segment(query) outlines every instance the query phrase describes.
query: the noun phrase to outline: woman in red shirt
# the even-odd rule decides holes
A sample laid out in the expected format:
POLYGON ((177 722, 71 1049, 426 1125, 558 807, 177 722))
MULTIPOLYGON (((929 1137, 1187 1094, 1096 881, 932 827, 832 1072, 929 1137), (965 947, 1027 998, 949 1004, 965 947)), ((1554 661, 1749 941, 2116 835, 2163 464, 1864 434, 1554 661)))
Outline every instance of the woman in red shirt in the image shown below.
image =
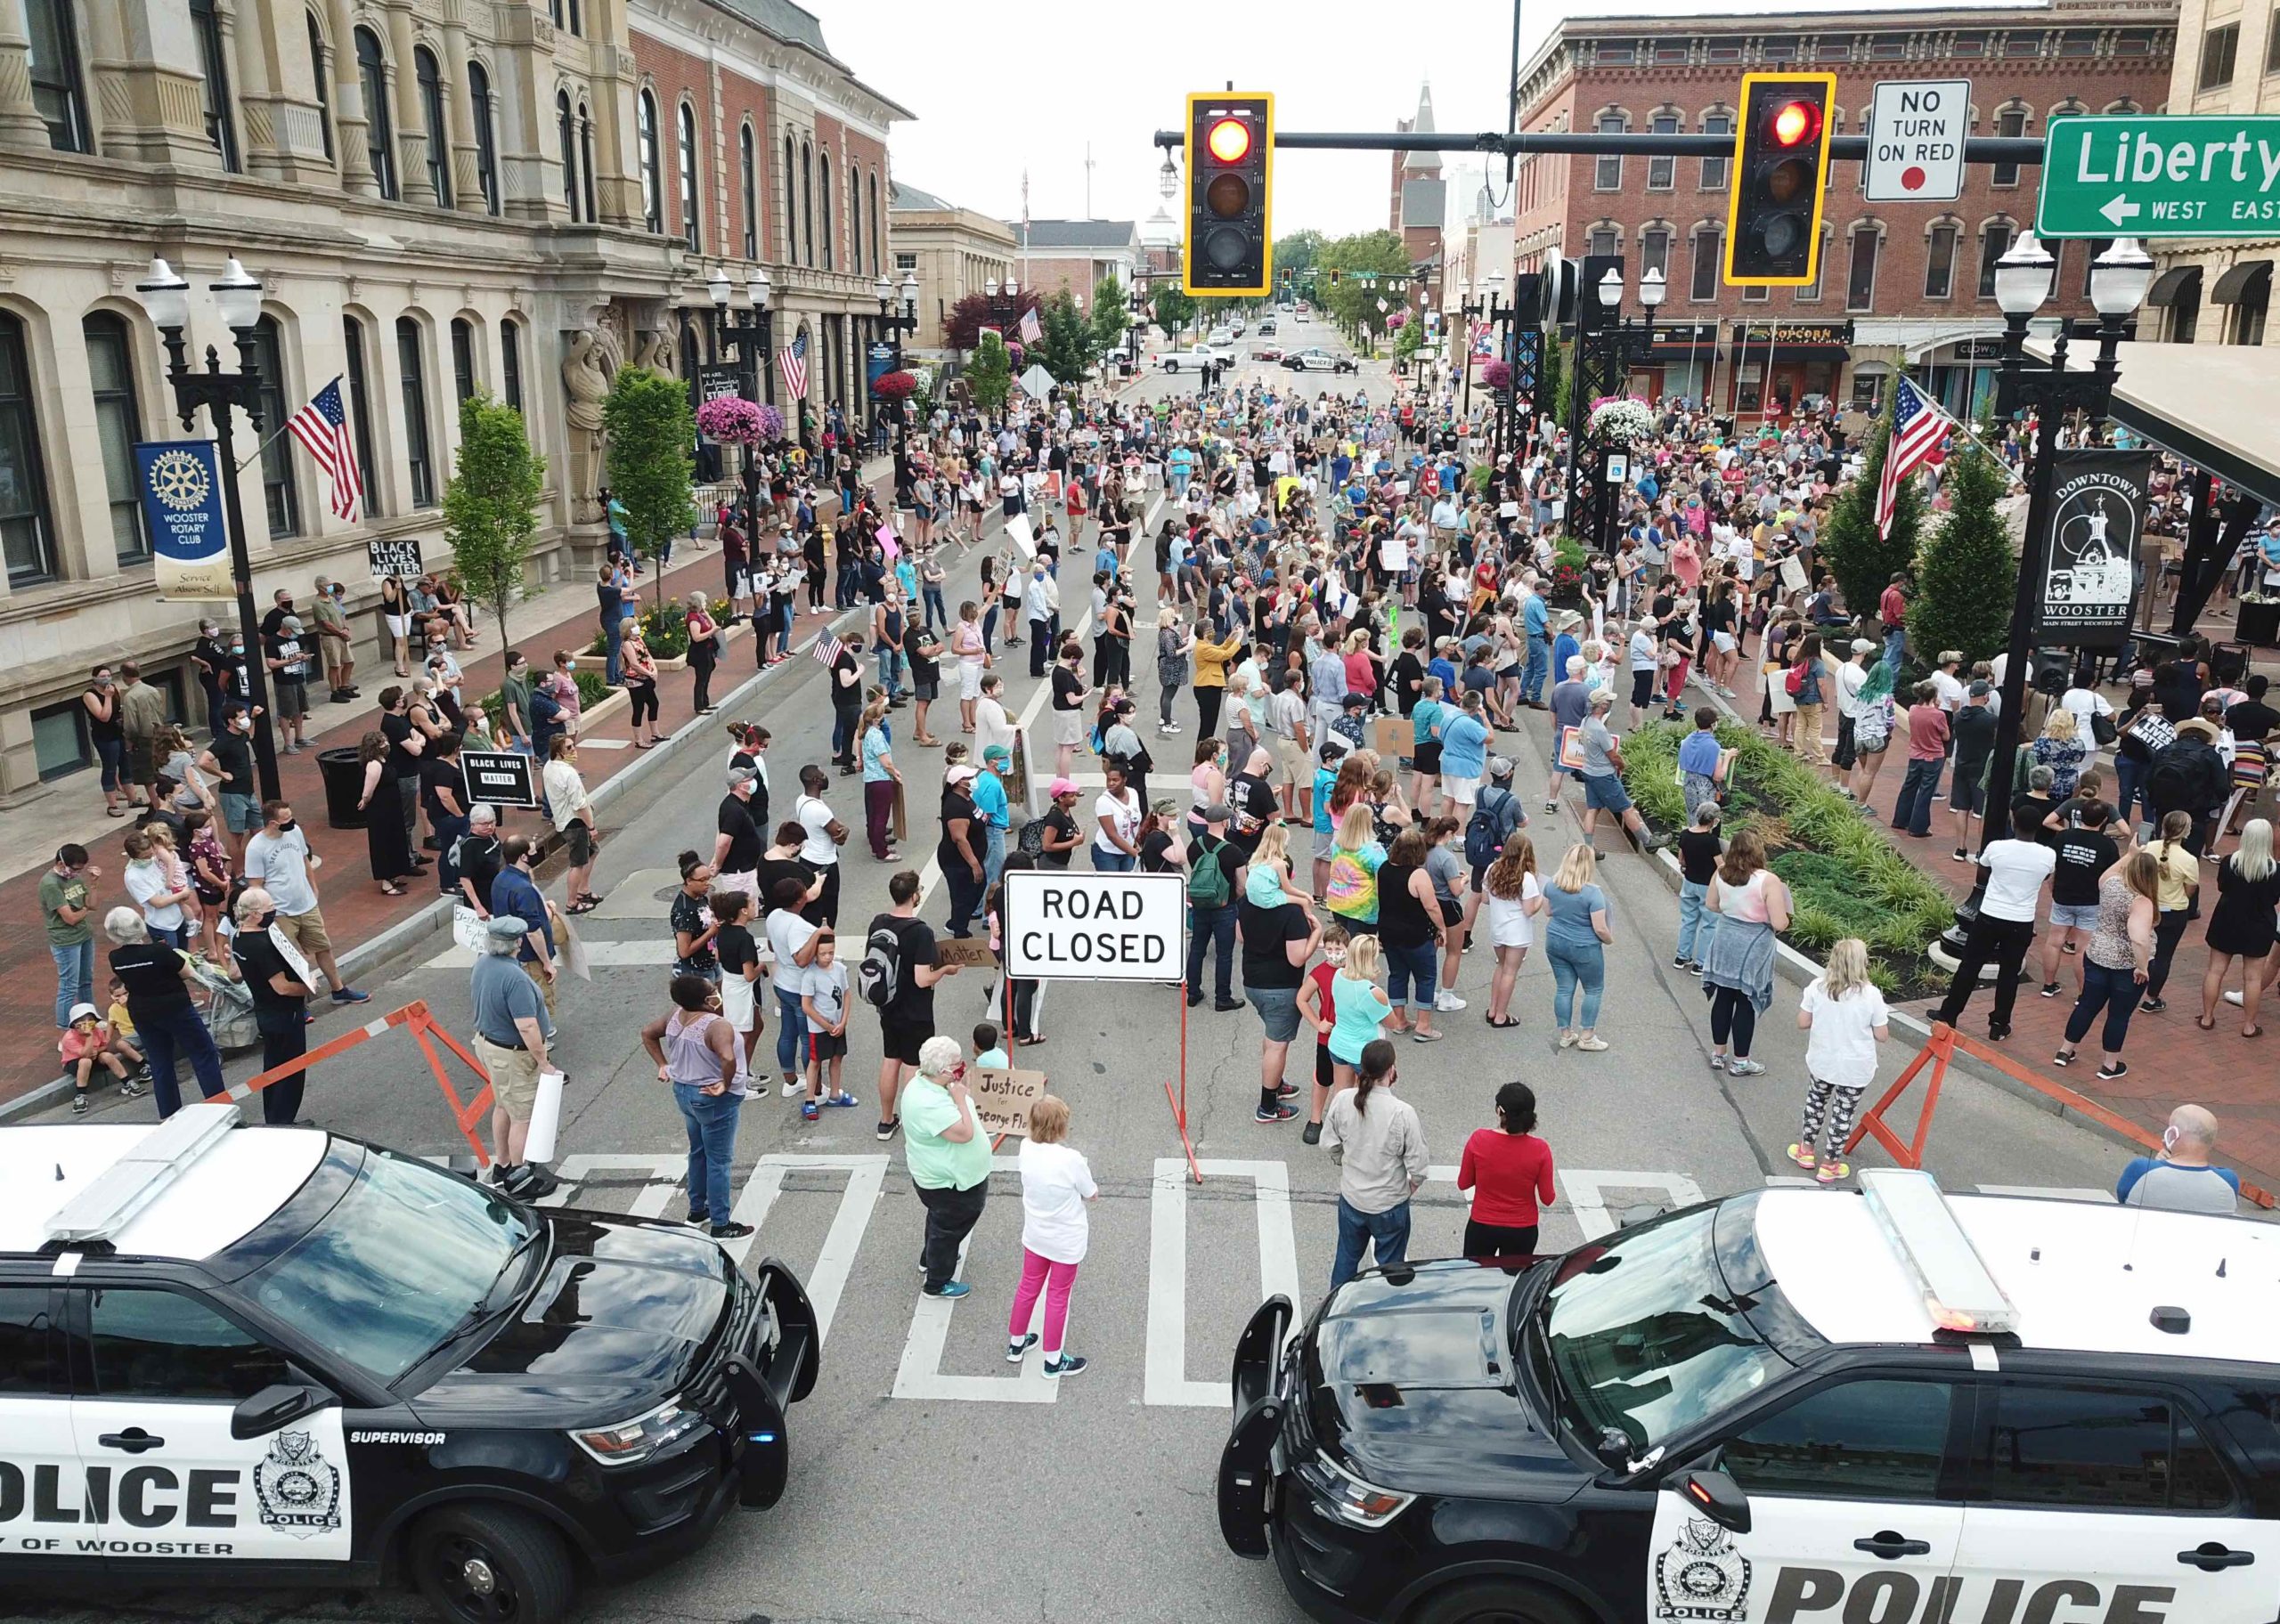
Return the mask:
POLYGON ((1475 1130, 1464 1146, 1457 1178, 1458 1188, 1476 1192, 1463 1236, 1462 1255, 1469 1258, 1486 1260, 1528 1257, 1535 1253, 1541 1205, 1554 1201, 1553 1158, 1547 1144, 1532 1133, 1536 1122, 1536 1101, 1531 1087, 1516 1081, 1501 1086, 1494 1099, 1499 1128, 1475 1130))

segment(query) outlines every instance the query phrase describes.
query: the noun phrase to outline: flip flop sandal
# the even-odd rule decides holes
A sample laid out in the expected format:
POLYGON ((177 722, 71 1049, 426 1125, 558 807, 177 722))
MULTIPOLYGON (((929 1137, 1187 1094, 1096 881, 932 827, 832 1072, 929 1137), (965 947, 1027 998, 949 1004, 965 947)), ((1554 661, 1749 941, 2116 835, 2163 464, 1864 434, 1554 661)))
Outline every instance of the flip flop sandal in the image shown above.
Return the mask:
POLYGON ((1486 1022, 1493 1028, 1499 1029, 1508 1029, 1517 1027, 1521 1024, 1517 1019, 1509 1016, 1501 1020, 1491 1019, 1486 1022))

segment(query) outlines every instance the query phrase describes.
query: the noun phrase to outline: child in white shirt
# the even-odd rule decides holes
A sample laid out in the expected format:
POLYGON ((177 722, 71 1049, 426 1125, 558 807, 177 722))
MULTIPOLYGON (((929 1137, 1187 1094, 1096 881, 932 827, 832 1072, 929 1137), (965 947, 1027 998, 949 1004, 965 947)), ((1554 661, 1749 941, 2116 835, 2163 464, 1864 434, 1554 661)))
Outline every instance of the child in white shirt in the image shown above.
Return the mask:
POLYGON ((1809 985, 1801 999, 1797 1025, 1810 1032, 1807 1056, 1810 1086, 1804 1109, 1801 1141, 1788 1147, 1789 1158, 1799 1167, 1814 1171, 1819 1182, 1829 1185, 1849 1175, 1849 1165, 1840 1158, 1862 1091, 1874 1081, 1877 1064, 1877 1044, 1888 1040, 1888 1011, 1881 993, 1868 978, 1868 948, 1859 938, 1844 938, 1833 946, 1825 973, 1809 985))
POLYGON ((1009 1319, 1007 1362, 1019 1364, 1040 1337, 1028 1328, 1041 1291, 1045 1296, 1043 1331, 1044 1374, 1053 1380, 1083 1372, 1089 1360, 1063 1351, 1069 1298, 1079 1267, 1088 1247, 1088 1223, 1084 1204, 1099 1196, 1085 1157, 1064 1142, 1071 1112, 1065 1101, 1047 1093, 1030 1107, 1028 1135, 1022 1142, 1018 1158, 1022 1184, 1024 1270, 1009 1319))
POLYGON ((807 1070, 808 1096, 801 1108, 804 1121, 817 1121, 822 1107, 852 1107, 859 1101, 841 1086, 846 1048, 848 975, 844 964, 835 960, 835 933, 826 929, 818 932, 813 960, 804 971, 802 1011, 806 1021, 809 1039, 807 1070))

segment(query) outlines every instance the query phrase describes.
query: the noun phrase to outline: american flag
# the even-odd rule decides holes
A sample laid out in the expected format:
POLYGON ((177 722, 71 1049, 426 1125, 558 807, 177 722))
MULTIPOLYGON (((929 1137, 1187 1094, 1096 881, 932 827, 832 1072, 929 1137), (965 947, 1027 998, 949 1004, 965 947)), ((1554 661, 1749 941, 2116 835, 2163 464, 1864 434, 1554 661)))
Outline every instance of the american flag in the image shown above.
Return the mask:
POLYGON ((1876 517, 1880 539, 1888 538, 1901 483, 1943 444, 1953 420, 1903 376, 1896 387, 1893 427, 1877 494, 1876 517))
POLYGON ((1017 329, 1022 342, 1026 345, 1035 345, 1041 336, 1041 328, 1037 311, 1033 308, 1024 312, 1017 329))
POLYGON ((817 662, 828 667, 834 665, 843 649, 843 645, 826 629, 819 633, 811 646, 811 654, 817 662))
POLYGON ((336 378, 289 418, 286 426, 325 474, 330 484, 330 508, 334 515, 344 521, 354 521, 363 487, 340 390, 340 379, 336 378))
POLYGON ((806 361, 808 347, 808 334, 802 329, 790 345, 779 351, 779 365, 789 392, 794 400, 803 400, 807 391, 806 361))

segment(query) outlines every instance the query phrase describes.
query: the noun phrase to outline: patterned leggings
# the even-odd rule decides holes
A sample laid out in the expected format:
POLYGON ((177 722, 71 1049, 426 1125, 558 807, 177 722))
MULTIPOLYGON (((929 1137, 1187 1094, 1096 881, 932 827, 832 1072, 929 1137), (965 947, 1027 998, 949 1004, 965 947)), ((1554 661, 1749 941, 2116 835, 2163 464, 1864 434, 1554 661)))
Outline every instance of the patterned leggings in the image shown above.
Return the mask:
POLYGON ((1827 1156, 1841 1156, 1863 1090, 1842 1087, 1816 1079, 1812 1081, 1803 1111, 1801 1142, 1806 1149, 1819 1151, 1824 1116, 1828 1125, 1827 1156))

